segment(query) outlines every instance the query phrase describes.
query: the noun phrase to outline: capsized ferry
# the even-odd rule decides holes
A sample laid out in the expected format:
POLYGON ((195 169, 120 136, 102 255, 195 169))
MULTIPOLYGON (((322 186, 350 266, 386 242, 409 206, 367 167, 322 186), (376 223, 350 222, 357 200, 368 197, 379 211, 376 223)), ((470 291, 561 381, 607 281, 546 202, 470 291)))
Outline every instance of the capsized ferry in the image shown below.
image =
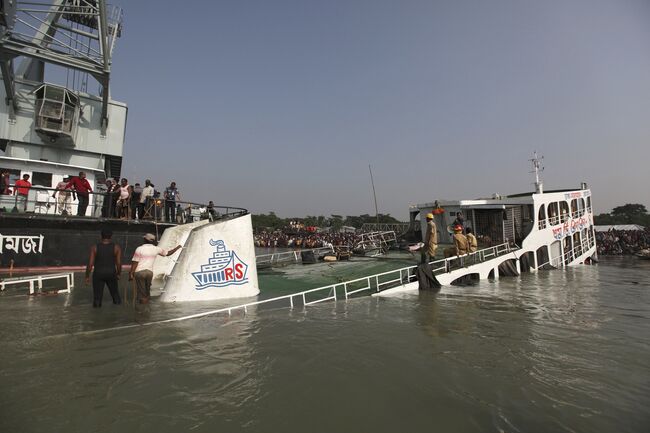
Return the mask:
POLYGON ((540 161, 536 154, 532 160, 536 175, 535 192, 524 193, 469 200, 441 200, 414 205, 409 208, 411 224, 417 226, 423 235, 426 231, 425 214, 432 213, 437 227, 439 242, 451 244, 452 238, 447 228, 461 219, 465 228, 471 228, 479 242, 478 250, 503 245, 500 253, 495 252, 493 256, 485 257, 480 254, 469 254, 465 257, 460 257, 457 263, 446 264, 445 272, 440 272, 436 277, 445 285, 468 275, 480 278, 486 278, 501 274, 516 274, 546 267, 556 268, 587 263, 597 259, 591 191, 584 182, 579 188, 545 191, 539 176, 540 161))

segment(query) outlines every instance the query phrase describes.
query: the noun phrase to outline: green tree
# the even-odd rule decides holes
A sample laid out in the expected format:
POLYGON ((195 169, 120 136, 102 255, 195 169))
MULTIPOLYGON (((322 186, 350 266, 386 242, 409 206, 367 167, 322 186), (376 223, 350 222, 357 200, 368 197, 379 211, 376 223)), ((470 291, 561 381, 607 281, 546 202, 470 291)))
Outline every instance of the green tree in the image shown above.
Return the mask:
POLYGON ((278 217, 275 213, 271 211, 268 215, 264 214, 252 214, 252 222, 254 230, 274 230, 282 228, 286 226, 287 224, 286 220, 278 217))
POLYGON ((641 204, 627 204, 613 208, 611 214, 614 219, 617 223, 636 224, 642 224, 646 222, 647 216, 647 210, 645 206, 641 204))

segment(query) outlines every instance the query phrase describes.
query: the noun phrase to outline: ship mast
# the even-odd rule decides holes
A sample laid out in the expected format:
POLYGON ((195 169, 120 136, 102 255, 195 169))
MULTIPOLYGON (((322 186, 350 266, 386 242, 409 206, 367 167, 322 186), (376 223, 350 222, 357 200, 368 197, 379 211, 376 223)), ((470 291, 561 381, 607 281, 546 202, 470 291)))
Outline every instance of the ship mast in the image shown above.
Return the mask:
POLYGON ((376 214, 376 219, 378 226, 379 224, 379 220, 378 209, 377 200, 374 182, 371 166, 369 163, 369 167, 371 182, 373 192, 374 202, 376 214))
POLYGON ((530 172, 535 174, 535 191, 538 195, 543 193, 543 183, 540 177, 540 173, 545 169, 541 164, 542 159, 543 161, 543 156, 539 158, 536 151, 534 151, 534 158, 529 160, 533 163, 533 170, 534 171, 530 172))

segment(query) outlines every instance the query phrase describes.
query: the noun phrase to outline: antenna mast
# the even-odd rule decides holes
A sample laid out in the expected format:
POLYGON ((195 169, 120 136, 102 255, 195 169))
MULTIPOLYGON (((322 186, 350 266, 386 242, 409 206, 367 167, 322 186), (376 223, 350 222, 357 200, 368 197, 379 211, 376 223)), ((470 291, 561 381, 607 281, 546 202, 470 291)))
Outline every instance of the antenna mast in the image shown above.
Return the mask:
POLYGON ((530 172, 535 174, 535 190, 537 194, 543 194, 543 182, 540 178, 540 173, 545 169, 541 164, 542 159, 543 161, 543 156, 539 158, 536 151, 534 151, 534 158, 530 160, 532 162, 534 171, 530 172))

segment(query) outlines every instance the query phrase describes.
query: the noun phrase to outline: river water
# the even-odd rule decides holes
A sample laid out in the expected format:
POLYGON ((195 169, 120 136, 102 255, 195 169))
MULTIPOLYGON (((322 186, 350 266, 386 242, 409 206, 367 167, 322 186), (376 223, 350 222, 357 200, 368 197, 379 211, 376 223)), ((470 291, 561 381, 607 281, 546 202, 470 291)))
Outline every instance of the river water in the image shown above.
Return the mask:
MULTIPOLYGON (((149 310, 137 311, 105 301, 102 310, 92 310, 90 290, 78 284, 73 294, 30 298, 11 290, 0 295, 0 432, 399 432, 404 431, 479 432, 650 432, 650 263, 630 258, 604 258, 600 264, 480 282, 476 286, 444 288, 440 294, 416 293, 394 297, 367 297, 315 305, 307 308, 250 310, 248 315, 212 316, 187 321, 97 333, 86 332, 120 325, 175 317, 215 306, 152 304, 149 310)), ((350 274, 399 267, 400 262, 383 261, 352 268, 352 264, 286 268, 261 274, 260 283, 266 296, 303 289, 350 274)))

